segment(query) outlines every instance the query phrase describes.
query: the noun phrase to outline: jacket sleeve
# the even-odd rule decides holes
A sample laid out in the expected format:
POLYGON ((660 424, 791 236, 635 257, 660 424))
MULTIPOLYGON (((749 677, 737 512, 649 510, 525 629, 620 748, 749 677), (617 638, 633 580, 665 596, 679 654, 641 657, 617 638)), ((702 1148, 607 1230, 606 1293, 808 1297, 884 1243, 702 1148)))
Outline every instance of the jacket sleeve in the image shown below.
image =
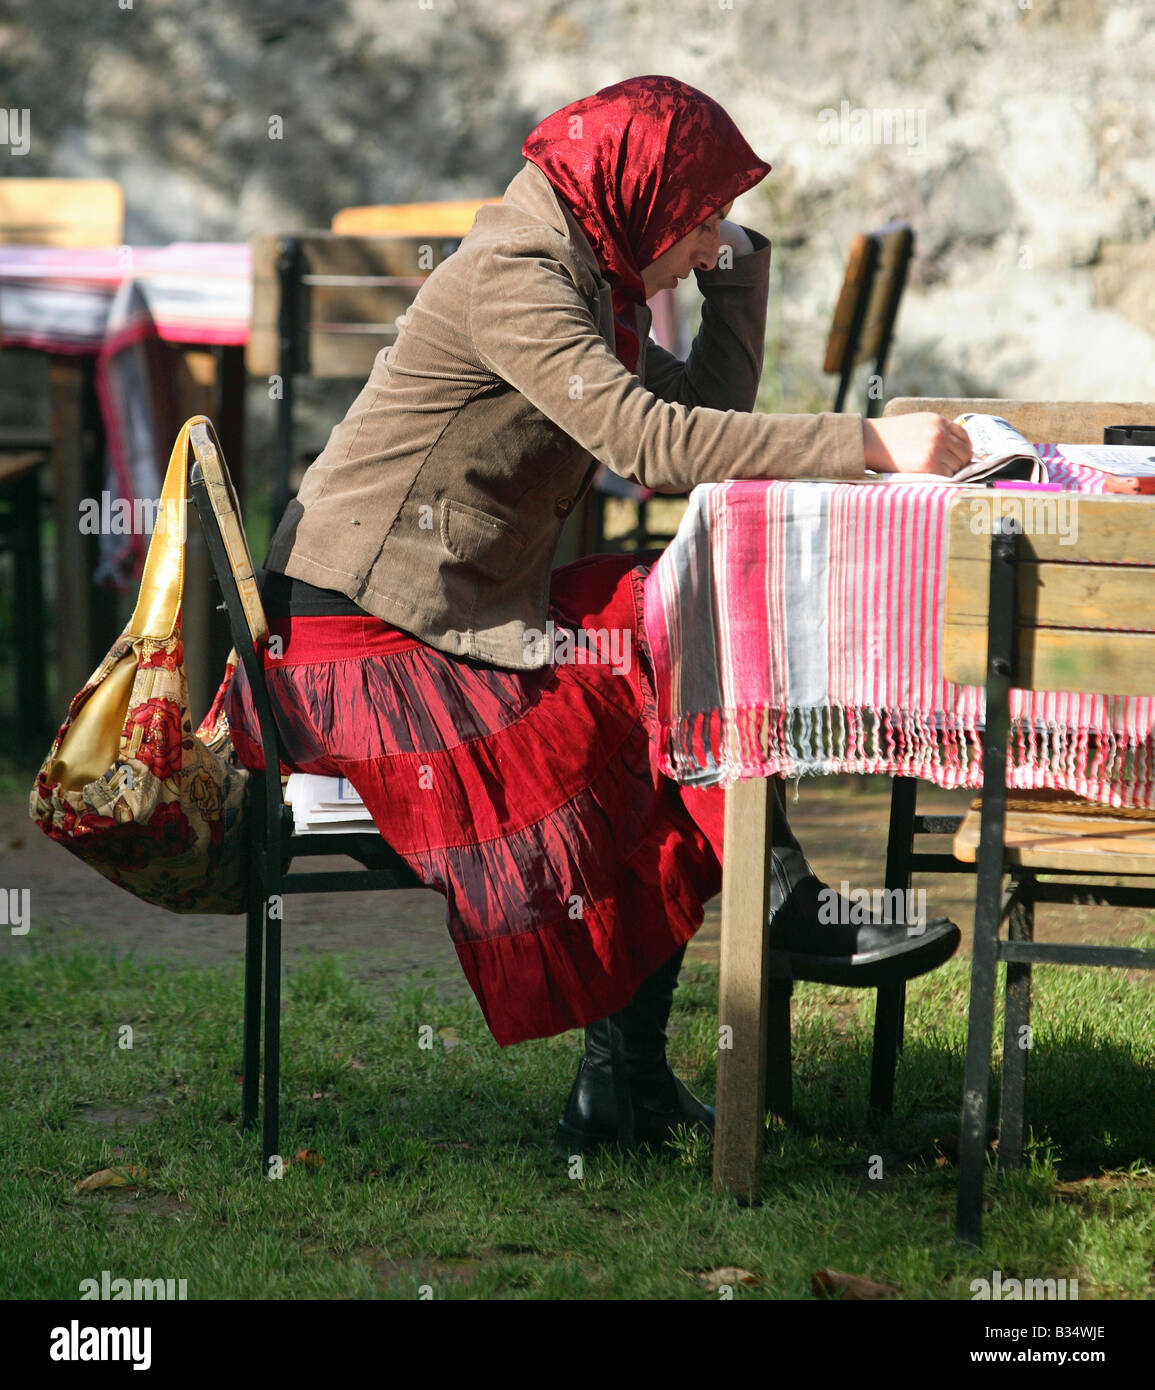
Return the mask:
POLYGON ((659 492, 685 493, 698 483, 737 479, 809 477, 862 478, 865 472, 861 419, 850 414, 771 415, 696 406, 660 399, 620 362, 599 333, 592 312, 563 265, 528 235, 494 243, 491 254, 478 259, 470 286, 468 331, 481 364, 512 386, 591 455, 622 476, 659 492))
POLYGON ((771 249, 768 240, 753 229, 745 228, 754 246, 753 253, 735 257, 729 270, 694 271, 703 297, 700 327, 685 362, 651 340, 646 346, 645 387, 660 398, 693 407, 704 406, 722 410, 754 410, 763 363, 771 249))

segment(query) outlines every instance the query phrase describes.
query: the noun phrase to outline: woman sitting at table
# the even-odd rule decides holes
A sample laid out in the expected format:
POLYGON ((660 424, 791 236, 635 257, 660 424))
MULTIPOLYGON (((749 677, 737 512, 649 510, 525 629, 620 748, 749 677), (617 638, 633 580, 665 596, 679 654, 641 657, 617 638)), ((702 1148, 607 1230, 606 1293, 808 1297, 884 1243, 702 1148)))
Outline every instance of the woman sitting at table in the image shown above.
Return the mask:
MULTIPOLYGON (((619 1140, 661 1141, 679 1124, 712 1126, 713 1112, 689 1093, 665 1062, 665 1029, 684 948, 721 884, 723 790, 679 787, 657 770, 655 692, 641 611, 647 563, 636 556, 593 556, 550 572, 563 524, 600 463, 656 492, 683 493, 698 483, 734 478, 862 478, 866 469, 951 474, 971 457, 964 432, 934 414, 871 421, 848 415, 776 416, 752 413, 762 365, 770 251, 766 237, 725 220, 733 200, 769 173, 717 102, 674 78, 653 75, 620 82, 548 116, 524 142, 525 163, 498 204, 482 209, 458 250, 431 273, 283 517, 268 550, 263 598, 282 653, 265 655, 269 689, 291 769, 349 778, 388 843, 447 901, 448 929, 492 1033, 502 1045, 586 1025, 586 1050, 559 1129, 564 1153, 619 1140), (693 272, 704 297, 701 327, 685 364, 648 340, 647 298, 693 272)), ((826 925, 818 919, 821 885, 780 819, 775 828, 771 941, 803 966, 817 955, 843 963, 849 980, 912 977, 941 963, 957 946, 957 928, 939 920, 914 937, 902 925, 826 925)), ((239 668, 228 703, 236 750, 250 768, 263 766, 251 694, 239 668)))

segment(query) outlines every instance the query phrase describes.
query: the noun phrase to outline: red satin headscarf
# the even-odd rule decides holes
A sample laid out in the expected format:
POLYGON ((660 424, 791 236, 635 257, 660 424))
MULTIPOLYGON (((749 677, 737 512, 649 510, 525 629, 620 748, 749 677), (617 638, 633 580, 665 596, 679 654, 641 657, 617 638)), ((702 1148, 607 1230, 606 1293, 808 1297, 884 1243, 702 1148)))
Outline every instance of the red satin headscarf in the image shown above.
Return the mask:
POLYGON ((632 371, 640 353, 633 306, 646 303, 641 271, 721 207, 762 180, 772 167, 757 157, 722 107, 707 95, 673 77, 652 75, 627 79, 562 108, 541 122, 523 143, 522 155, 540 168, 570 208, 594 250, 613 288, 617 357, 632 371))

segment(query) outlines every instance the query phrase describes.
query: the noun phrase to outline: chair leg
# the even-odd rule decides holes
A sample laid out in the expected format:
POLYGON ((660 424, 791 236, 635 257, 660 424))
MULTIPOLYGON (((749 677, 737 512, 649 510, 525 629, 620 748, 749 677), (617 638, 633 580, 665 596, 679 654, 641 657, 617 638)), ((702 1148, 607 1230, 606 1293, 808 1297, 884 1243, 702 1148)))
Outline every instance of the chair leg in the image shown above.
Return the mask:
POLYGON ((1002 867, 997 856, 990 856, 980 865, 977 880, 968 1031, 960 1128, 959 1180, 956 1219, 956 1239, 977 1246, 981 1244, 982 1200, 986 1161, 986 1137, 999 925, 1001 917, 1001 891, 1002 867))
POLYGON ((250 1128, 256 1120, 258 1102, 260 1070, 261 974, 263 942, 263 894, 251 898, 247 911, 245 957, 243 1072, 241 1123, 242 1132, 250 1128))
POLYGON ((896 1065, 900 1043, 905 997, 904 983, 879 986, 877 991, 872 1054, 869 1111, 871 1120, 891 1115, 893 1108, 896 1065))
MULTIPOLYGON (((905 982, 880 987, 877 992, 872 1055, 869 1112, 870 1119, 875 1120, 892 1114, 897 1058, 903 1047, 905 1000, 905 982)), ((910 887, 914 821, 916 809, 917 778, 897 777, 893 781, 886 856, 885 887, 890 892, 896 890, 906 894, 910 887)))
MULTIPOLYGON (((896 777, 893 782, 889 826, 884 887, 889 891, 900 890, 905 895, 911 887, 911 867, 918 784, 918 779, 911 777, 896 777)), ((897 993, 896 1010, 896 1055, 903 1051, 906 984, 904 980, 894 987, 897 993)), ((893 1067, 891 1067, 890 1102, 884 1113, 891 1113, 893 1097, 893 1067)))
POLYGON ((791 1018, 791 999, 793 984, 792 979, 771 977, 768 983, 767 1055, 764 1108, 780 1123, 789 1124, 793 1118, 792 1093, 791 1018))
MULTIPOLYGON (((1007 962, 1005 1016, 999 1132, 998 1163, 1000 1170, 1020 1167, 1022 1163, 1026 1080, 1029 1050, 1031 1046, 1030 1007, 1031 963, 1007 962)), ((1034 917, 1033 877, 1027 880, 1009 915, 1009 939, 1013 941, 1032 941, 1034 917)))
MULTIPOLYGON (((283 895, 274 890, 266 900, 265 929, 265 1028, 263 1144, 266 1175, 271 1160, 279 1151, 279 1056, 280 1034, 281 936, 281 909, 283 895)), ((275 882, 269 886, 277 891, 281 887, 279 872, 275 882)))

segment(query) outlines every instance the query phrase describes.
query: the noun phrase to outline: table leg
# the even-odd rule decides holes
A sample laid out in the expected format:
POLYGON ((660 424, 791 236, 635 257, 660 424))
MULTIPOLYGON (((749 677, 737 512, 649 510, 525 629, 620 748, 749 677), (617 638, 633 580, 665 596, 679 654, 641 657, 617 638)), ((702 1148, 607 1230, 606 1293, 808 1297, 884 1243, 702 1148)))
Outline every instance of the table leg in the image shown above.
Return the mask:
POLYGON ((760 1197, 763 1159, 768 1005, 768 929, 772 820, 769 778, 752 778, 734 784, 726 791, 721 942, 720 953, 718 1072, 713 1186, 751 1203, 760 1197))

